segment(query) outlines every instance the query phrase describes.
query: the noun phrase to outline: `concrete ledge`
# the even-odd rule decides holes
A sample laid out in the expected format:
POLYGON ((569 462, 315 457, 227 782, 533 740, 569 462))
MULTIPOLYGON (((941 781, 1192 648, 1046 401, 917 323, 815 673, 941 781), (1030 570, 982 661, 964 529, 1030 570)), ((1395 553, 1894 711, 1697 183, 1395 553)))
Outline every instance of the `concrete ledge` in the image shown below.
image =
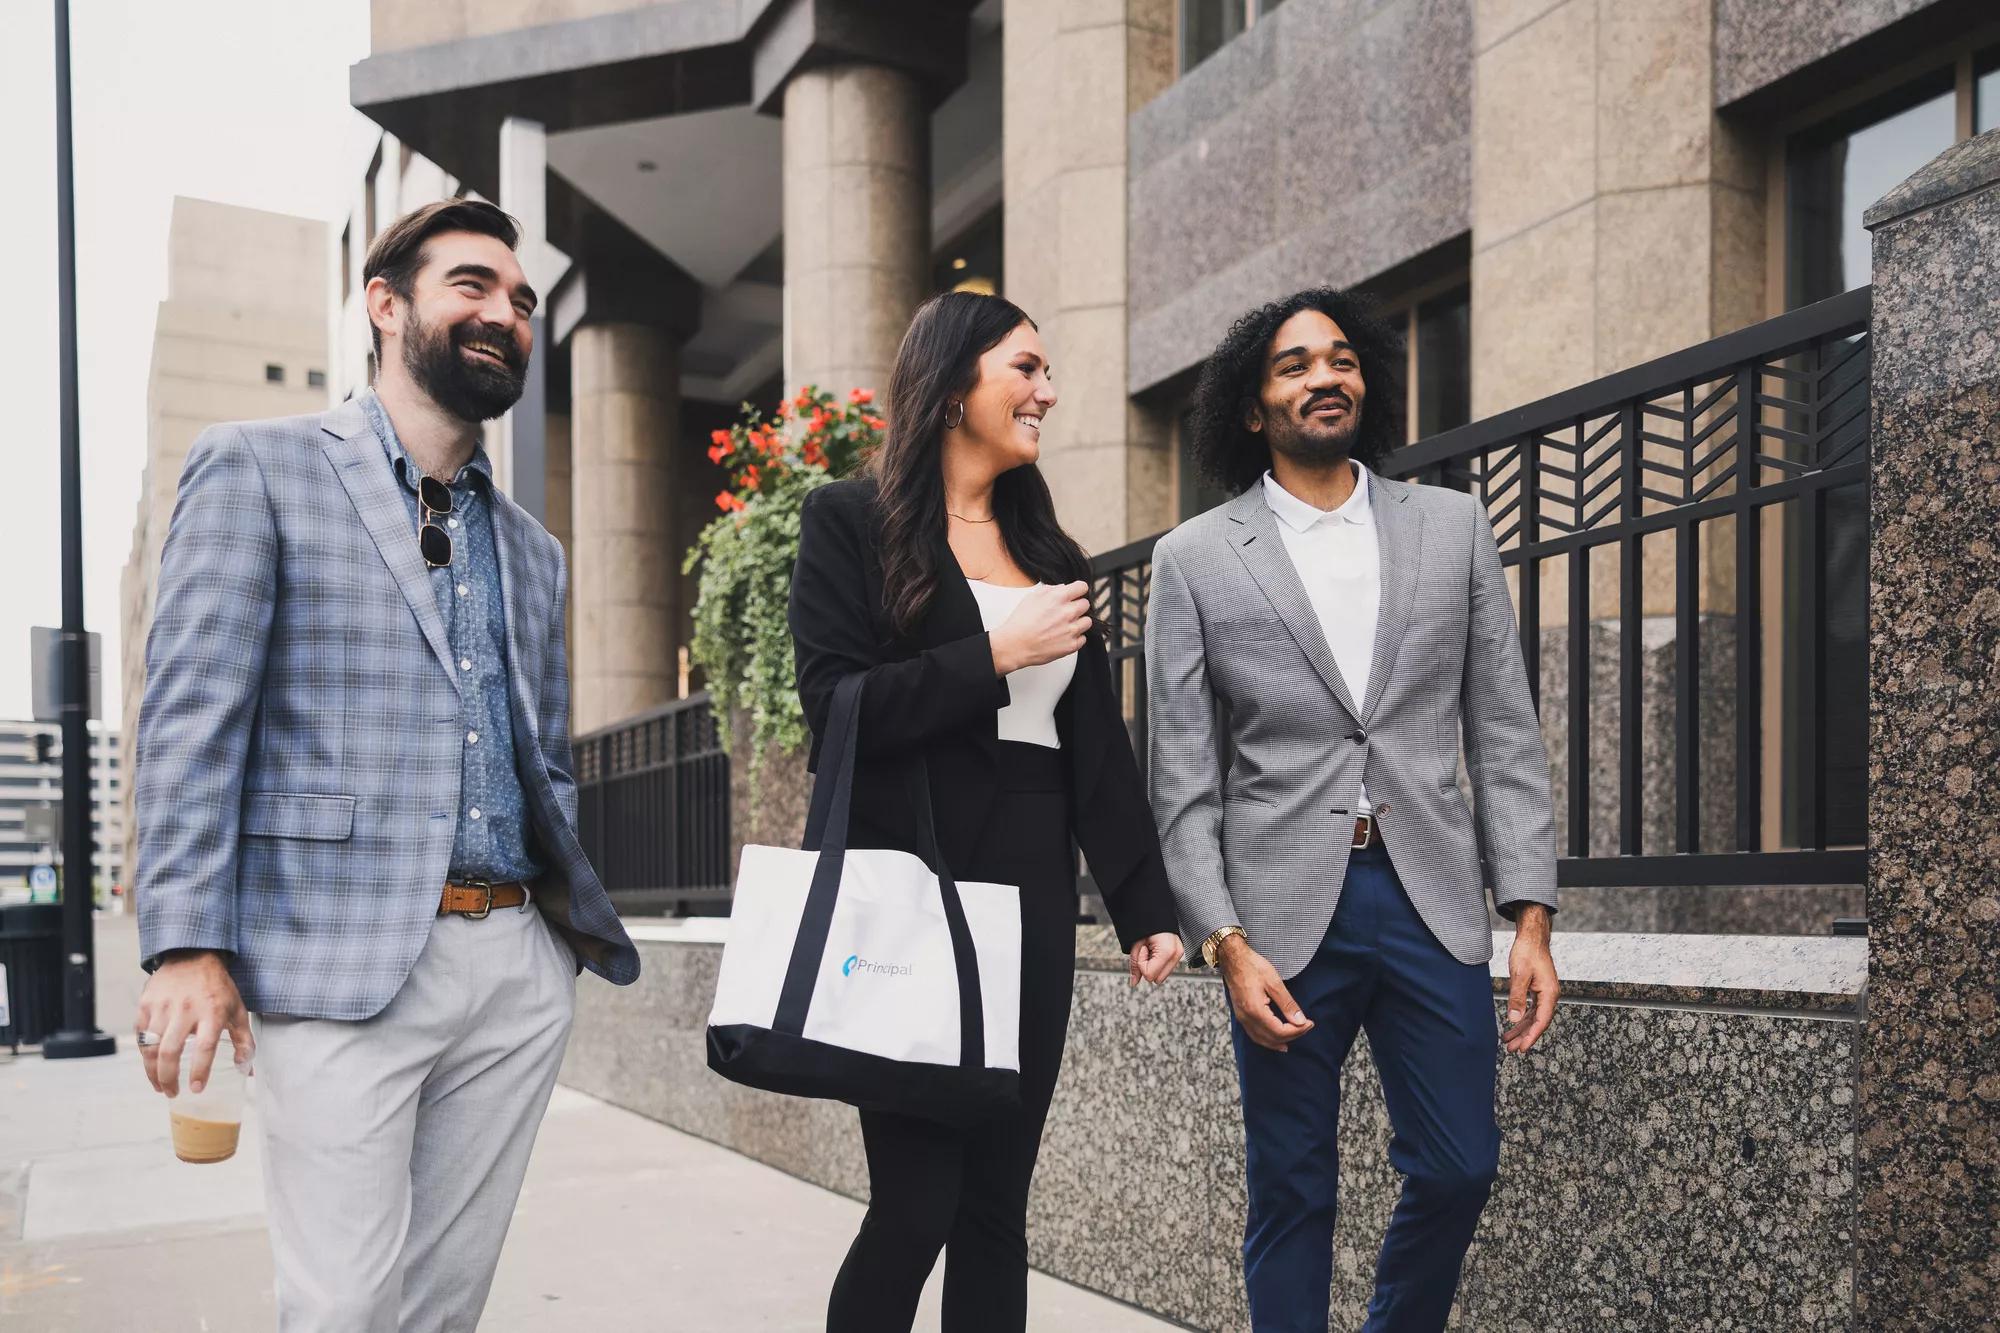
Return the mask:
MULTIPOLYGON (((1853 941, 1558 936, 1559 961, 1576 979, 1543 1043, 1527 1057, 1503 1057, 1497 1096, 1504 1137, 1501 1178, 1466 1268, 1455 1329, 1849 1329, 1851 1320, 1855 1060, 1859 1026, 1844 1012, 1765 1011, 1754 997, 1840 996, 1859 984, 1853 941), (1593 1000, 1589 986, 1636 988, 1593 1000), (1685 997, 1734 996, 1728 1005, 1685 997)), ((1069 1044, 1031 1200, 1030 1259, 1042 1270, 1204 1330, 1247 1327, 1238 1258, 1244 1203, 1241 1123, 1222 986, 1198 972, 1137 992, 1093 961, 1076 975, 1069 1044)), ((720 922, 634 923, 646 973, 633 988, 582 985, 564 1082, 853 1197, 865 1197, 866 1171, 852 1110, 739 1089, 706 1071, 703 1031, 720 955, 720 922)), ((1390 1129, 1364 1037, 1344 1073, 1340 1122, 1343 1189, 1330 1316, 1336 1328, 1360 1324, 1376 1249, 1400 1184, 1385 1155, 1390 1129)))
MULTIPOLYGON (((1592 999, 1671 1006, 1727 1006, 1757 1009, 1853 1013, 1866 986, 1868 949, 1866 938, 1557 932, 1551 943, 1566 1000, 1592 999)), ((729 923, 725 917, 627 921, 634 943, 721 945, 727 942, 729 923)), ((1078 929, 1077 960, 1080 971, 1125 973, 1127 964, 1110 927, 1084 926, 1078 929)), ((1496 930, 1490 967, 1497 992, 1504 992, 1514 934, 1496 930)), ((1182 968, 1185 975, 1201 976, 1201 969, 1182 968)))

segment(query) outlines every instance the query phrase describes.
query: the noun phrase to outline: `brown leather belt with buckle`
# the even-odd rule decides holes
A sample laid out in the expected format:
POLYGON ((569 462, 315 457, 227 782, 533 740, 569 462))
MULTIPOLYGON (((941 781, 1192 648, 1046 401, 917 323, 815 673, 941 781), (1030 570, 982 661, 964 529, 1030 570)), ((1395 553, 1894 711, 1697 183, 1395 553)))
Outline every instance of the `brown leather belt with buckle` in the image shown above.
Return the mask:
POLYGON ((484 919, 495 909, 524 908, 533 898, 529 886, 519 882, 492 884, 476 881, 468 883, 448 883, 443 887, 438 916, 457 914, 472 920, 484 919))
POLYGON ((1373 815, 1362 815, 1356 819, 1351 849, 1358 850, 1381 847, 1383 843, 1377 818, 1373 815))

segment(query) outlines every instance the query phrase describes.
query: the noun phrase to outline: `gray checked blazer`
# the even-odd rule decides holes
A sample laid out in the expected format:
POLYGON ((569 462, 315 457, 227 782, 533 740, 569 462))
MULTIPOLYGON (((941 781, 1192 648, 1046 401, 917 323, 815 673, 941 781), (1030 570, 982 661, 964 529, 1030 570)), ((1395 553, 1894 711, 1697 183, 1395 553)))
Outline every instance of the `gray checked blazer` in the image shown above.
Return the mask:
MULTIPOLYGON (((137 895, 143 956, 150 970, 168 949, 228 950, 232 974, 250 1011, 340 1019, 372 1017, 399 991, 433 926, 456 830, 463 739, 456 679, 442 617, 384 447, 353 400, 328 413, 212 427, 195 442, 183 472, 160 571, 136 753, 137 895)), ((506 612, 515 759, 547 872, 535 887, 537 904, 590 969, 621 985, 637 978, 639 959, 576 836, 563 608, 566 575, 561 548, 533 518, 496 490, 492 513, 506 612)))
POLYGON ((1456 491, 1383 479, 1370 473, 1371 508, 1380 545, 1382 592, 1366 700, 1352 700, 1259 485, 1164 536, 1155 549, 1146 637, 1151 797, 1184 933, 1196 958, 1200 942, 1223 925, 1237 924, 1284 978, 1296 976, 1315 955, 1342 890, 1361 784, 1379 809, 1387 852, 1420 915, 1449 952, 1464 963, 1484 963, 1492 954, 1485 888, 1506 915, 1523 902, 1557 903, 1549 767, 1491 522, 1474 499, 1456 491), (1457 784, 1461 726, 1475 804, 1469 809, 1457 784))

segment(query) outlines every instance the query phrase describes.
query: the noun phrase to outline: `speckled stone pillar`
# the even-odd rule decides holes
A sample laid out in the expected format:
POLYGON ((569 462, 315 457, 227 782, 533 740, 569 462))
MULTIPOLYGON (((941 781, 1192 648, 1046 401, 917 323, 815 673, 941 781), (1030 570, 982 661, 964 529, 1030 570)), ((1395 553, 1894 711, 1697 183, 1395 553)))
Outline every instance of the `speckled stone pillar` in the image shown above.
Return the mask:
POLYGON ((1874 237, 1870 718, 1869 999, 1857 1112, 1861 1207, 1856 1240, 1857 1330, 1989 1329, 2000 1302, 2000 341, 2000 131, 1956 145, 1885 197, 1866 216, 1874 237))
POLYGON ((930 246, 929 117, 916 77, 883 65, 845 63, 799 71, 786 85, 783 98, 783 188, 785 291, 784 373, 787 390, 811 383, 842 396, 855 386, 883 393, 908 320, 928 290, 930 246))
POLYGON ((1004 31, 1005 294, 1038 322, 1049 351, 1061 399, 1041 435, 1041 464, 1064 527, 1088 549, 1101 553, 1173 525, 1170 418, 1162 409, 1132 401, 1128 379, 1128 128, 1132 113, 1174 82, 1174 9, 1170 0, 1113 0, 1085 5, 1068 0, 1008 0, 1004 31))
POLYGON ((679 346, 671 334, 637 322, 588 323, 572 334, 571 531, 573 630, 572 730, 580 735, 678 697, 677 647, 685 640, 685 613, 678 576, 681 549, 673 536, 673 451, 679 439, 679 346))

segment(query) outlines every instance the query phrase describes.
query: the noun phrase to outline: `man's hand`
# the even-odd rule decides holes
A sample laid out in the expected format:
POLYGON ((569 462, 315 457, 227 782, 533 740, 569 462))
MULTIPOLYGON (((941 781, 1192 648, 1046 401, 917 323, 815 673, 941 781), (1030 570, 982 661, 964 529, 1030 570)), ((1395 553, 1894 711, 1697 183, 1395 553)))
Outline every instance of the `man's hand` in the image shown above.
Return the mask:
POLYGON ((1559 985, 1549 945, 1551 925, 1549 908, 1539 904, 1524 904, 1518 911, 1515 940, 1510 952, 1509 967, 1510 988, 1503 1044, 1510 1054, 1522 1054, 1531 1049, 1550 1023, 1557 1005, 1559 985), (1528 1004, 1533 996, 1532 1012, 1528 1004))
POLYGON ((1273 966, 1253 949, 1243 935, 1230 935, 1220 946, 1217 959, 1235 1016, 1253 1041, 1266 1048, 1283 1053, 1289 1045, 1314 1027, 1295 1003, 1273 966))
POLYGON ((1178 935, 1168 932, 1151 935, 1137 942, 1133 947, 1128 957, 1130 984, 1136 987, 1142 979, 1152 982, 1155 986, 1164 985, 1183 956, 1183 946, 1178 935))
POLYGON ((240 1064, 248 1065, 254 1053, 254 1041, 246 1009, 220 953, 210 950, 186 950, 170 952, 146 984, 139 1001, 135 1030, 160 1034, 158 1046, 141 1045, 140 1052, 147 1077, 156 1090, 171 1097, 178 1094, 184 1047, 188 1058, 185 1066, 190 1092, 200 1092, 206 1084, 221 1032, 228 1030, 240 1064))

